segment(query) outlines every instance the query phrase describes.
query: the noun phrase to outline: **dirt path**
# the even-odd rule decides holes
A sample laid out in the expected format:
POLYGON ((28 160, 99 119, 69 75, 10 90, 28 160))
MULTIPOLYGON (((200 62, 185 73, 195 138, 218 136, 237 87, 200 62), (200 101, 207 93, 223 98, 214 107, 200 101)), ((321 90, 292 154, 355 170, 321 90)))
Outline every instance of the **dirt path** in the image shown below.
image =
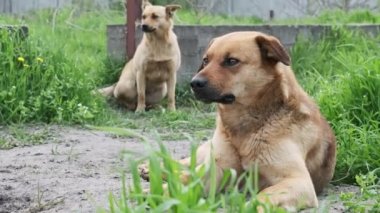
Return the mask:
MULTIPOLYGON (((135 139, 127 138, 118 138, 103 132, 63 127, 54 128, 54 134, 58 141, 45 144, 11 149, 12 150, 0 150, 0 213, 17 212, 95 212, 98 207, 106 208, 109 192, 118 194, 121 184, 121 171, 127 169, 127 164, 120 153, 124 151, 131 152, 144 153, 144 144, 135 139)), ((328 196, 320 196, 322 209, 330 205, 328 212, 344 212, 342 204, 334 201, 341 191, 352 191, 357 189, 351 186, 341 186, 337 187, 330 187, 328 196)), ((174 142, 165 142, 175 158, 186 156, 189 152, 190 143, 185 141, 176 141, 174 142)))

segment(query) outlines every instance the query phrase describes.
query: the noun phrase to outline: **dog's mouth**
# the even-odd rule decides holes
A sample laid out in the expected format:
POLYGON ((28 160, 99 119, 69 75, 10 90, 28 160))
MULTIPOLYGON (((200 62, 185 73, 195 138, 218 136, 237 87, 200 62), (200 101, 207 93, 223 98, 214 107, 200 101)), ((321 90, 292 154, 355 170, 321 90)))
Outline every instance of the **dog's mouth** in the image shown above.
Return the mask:
POLYGON ((156 29, 153 27, 151 27, 147 25, 142 25, 142 31, 146 33, 150 33, 155 31, 156 29))
POLYGON ((224 104, 232 104, 235 100, 236 99, 235 95, 231 94, 222 94, 222 95, 215 90, 213 89, 207 88, 209 89, 203 89, 199 90, 197 89, 193 90, 194 93, 196 98, 201 101, 206 103, 210 103, 214 102, 224 104))
POLYGON ((234 94, 230 93, 226 93, 222 92, 211 84, 209 84, 209 80, 202 76, 198 76, 198 75, 194 77, 190 83, 191 88, 194 93, 196 98, 206 103, 217 102, 215 103, 227 104, 231 104, 236 101, 235 100, 236 98, 234 94))
POLYGON ((219 101, 216 101, 223 104, 232 104, 235 100, 235 96, 232 94, 224 94, 226 95, 222 95, 219 101))

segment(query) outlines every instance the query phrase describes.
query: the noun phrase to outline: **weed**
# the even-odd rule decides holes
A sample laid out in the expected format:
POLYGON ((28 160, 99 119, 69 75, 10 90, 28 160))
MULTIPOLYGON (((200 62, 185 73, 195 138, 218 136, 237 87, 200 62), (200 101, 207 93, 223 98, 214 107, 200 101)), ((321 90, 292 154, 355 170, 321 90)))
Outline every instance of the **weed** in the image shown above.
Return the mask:
POLYGON ((43 192, 40 186, 40 184, 38 181, 37 188, 37 193, 35 201, 37 203, 31 207, 30 207, 29 211, 32 213, 35 213, 43 211, 53 207, 54 206, 60 203, 64 202, 64 198, 58 198, 50 200, 45 202, 43 201, 44 191, 43 192))
POLYGON ((69 161, 69 162, 74 160, 78 158, 80 154, 80 153, 75 152, 75 148, 74 150, 75 146, 73 145, 71 145, 70 150, 66 153, 67 157, 67 161, 69 161))
POLYGON ((40 183, 38 181, 37 188, 37 198, 36 196, 37 207, 35 207, 39 210, 42 210, 43 208, 43 201, 42 203, 44 193, 41 189, 40 187, 40 183))
POLYGON ((348 193, 341 193, 340 198, 349 211, 354 212, 380 212, 380 179, 376 174, 380 169, 377 169, 369 172, 365 175, 361 174, 355 176, 357 184, 360 186, 360 194, 348 193))
POLYGON ((51 132, 51 129, 47 127, 42 127, 41 129, 35 128, 24 127, 17 125, 13 125, 5 129, 4 133, 0 133, 0 149, 8 149, 20 146, 35 145, 47 143, 49 141, 55 140, 51 132))
POLYGON ((51 154, 54 155, 60 155, 60 152, 58 150, 58 145, 53 145, 51 149, 51 154))

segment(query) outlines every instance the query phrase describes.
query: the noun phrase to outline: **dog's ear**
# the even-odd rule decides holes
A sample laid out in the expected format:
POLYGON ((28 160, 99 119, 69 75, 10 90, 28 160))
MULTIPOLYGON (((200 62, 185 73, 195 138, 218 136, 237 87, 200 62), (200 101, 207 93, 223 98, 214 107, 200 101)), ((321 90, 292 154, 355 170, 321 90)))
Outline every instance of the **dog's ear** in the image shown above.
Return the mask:
POLYGON ((256 37, 256 39, 255 39, 260 50, 261 55, 264 61, 265 60, 266 60, 271 63, 276 64, 277 62, 281 62, 286 65, 289 66, 291 62, 290 57, 285 49, 281 43, 275 38, 271 36, 261 36, 261 35, 256 37))
MULTIPOLYGON (((199 67, 197 72, 200 72, 205 66, 206 65, 203 59, 202 58, 202 62, 200 66, 201 67, 199 67)), ((206 48, 205 52, 207 52, 207 51, 214 41, 216 39, 212 39, 209 43, 207 47, 206 48)))
POLYGON ((166 11, 167 16, 171 18, 176 10, 180 9, 182 7, 179 5, 167 5, 166 7, 165 5, 166 11))
POLYGON ((213 40, 212 38, 206 48, 206 52, 208 50, 213 43, 215 39, 214 37, 213 40))
POLYGON ((144 10, 146 6, 151 6, 152 4, 148 1, 150 0, 143 0, 142 3, 141 7, 142 9, 143 10, 144 10))

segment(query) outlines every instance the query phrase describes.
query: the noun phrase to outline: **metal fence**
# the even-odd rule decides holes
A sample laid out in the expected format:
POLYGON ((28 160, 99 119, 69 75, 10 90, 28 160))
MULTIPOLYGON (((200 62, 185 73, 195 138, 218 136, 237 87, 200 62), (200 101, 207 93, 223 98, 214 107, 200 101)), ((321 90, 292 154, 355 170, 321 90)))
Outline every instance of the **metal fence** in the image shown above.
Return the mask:
POLYGON ((114 4, 122 1, 118 0, 0 0, 0 13, 15 14, 22 14, 26 12, 38 9, 52 8, 55 9, 63 7, 69 5, 76 5, 82 8, 88 8, 95 9, 93 8, 105 9, 110 8, 114 4))
POLYGON ((361 9, 378 10, 379 8, 380 1, 376 0, 264 0, 206 0, 184 0, 188 2, 195 2, 194 5, 196 5, 200 11, 204 11, 213 13, 226 14, 234 16, 255 16, 264 20, 291 18, 298 18, 312 15, 316 15, 325 10, 331 10, 338 9, 346 11, 357 9, 361 9))

